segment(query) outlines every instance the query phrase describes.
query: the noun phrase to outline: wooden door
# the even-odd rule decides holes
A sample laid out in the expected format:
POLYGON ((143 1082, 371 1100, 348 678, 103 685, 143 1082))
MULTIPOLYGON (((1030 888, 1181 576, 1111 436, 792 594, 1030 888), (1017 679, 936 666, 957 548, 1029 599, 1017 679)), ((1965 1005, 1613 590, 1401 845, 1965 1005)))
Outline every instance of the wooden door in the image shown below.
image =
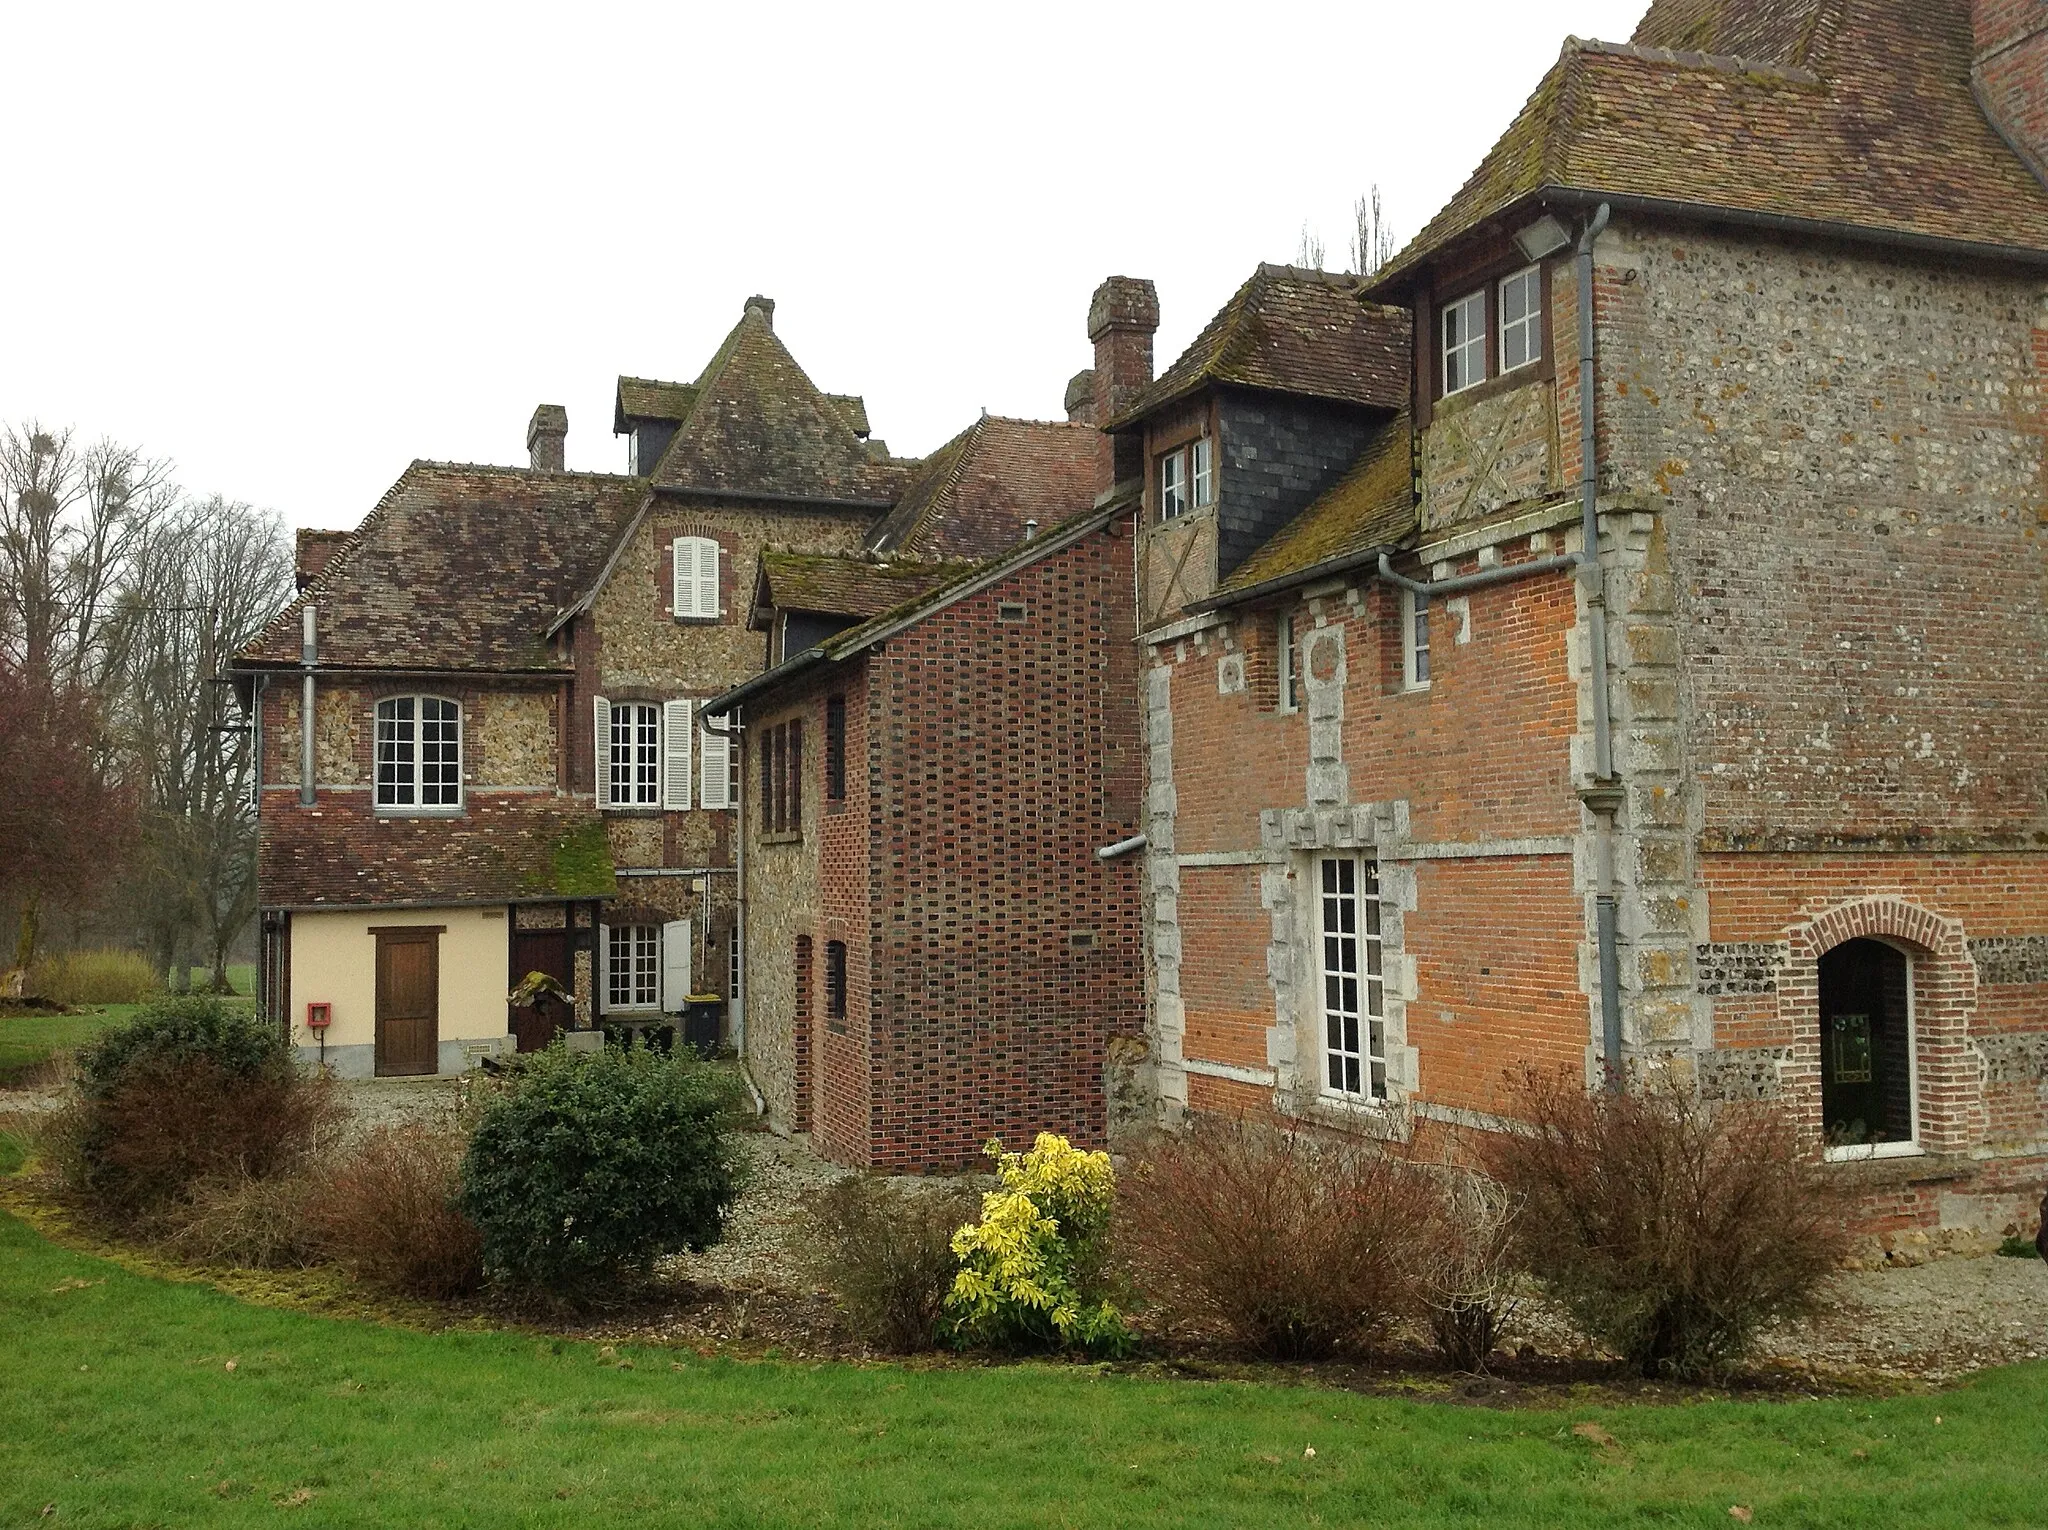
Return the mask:
MULTIPOLYGON (((567 989, 572 987, 570 979, 570 931, 566 929, 515 930, 512 943, 511 986, 516 987, 529 973, 539 971, 553 977, 567 989)), ((551 999, 541 1005, 518 1006, 511 1009, 510 1029, 516 1038, 517 1050, 523 1053, 544 1049, 570 1021, 570 1011, 557 1000, 551 999)))
POLYGON ((389 927, 372 931, 376 939, 376 1014, 375 1073, 379 1076, 433 1075, 438 1071, 438 936, 443 926, 389 927))

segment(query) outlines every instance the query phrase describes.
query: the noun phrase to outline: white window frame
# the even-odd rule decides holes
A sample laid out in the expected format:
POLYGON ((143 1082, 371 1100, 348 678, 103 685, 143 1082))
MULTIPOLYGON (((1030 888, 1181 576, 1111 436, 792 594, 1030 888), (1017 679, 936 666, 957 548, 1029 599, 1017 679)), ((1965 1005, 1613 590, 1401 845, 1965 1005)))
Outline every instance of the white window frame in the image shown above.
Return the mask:
MULTIPOLYGON (((1910 1137, 1906 1141, 1823 1146, 1824 1161, 1837 1162, 1923 1155, 1921 1107, 1916 1006, 1916 961, 1911 949, 1879 937, 1868 937, 1899 951, 1906 960, 1906 1042, 1908 1076, 1910 1137)), ((1819 1023, 1817 986, 1815 1024, 1819 1023)), ((1816 1075, 1816 1099, 1820 1087, 1816 1075)))
POLYGON ((1299 711, 1299 669, 1294 618, 1292 612, 1283 612, 1276 617, 1277 693, 1277 710, 1283 713, 1293 713, 1299 711))
POLYGON ((1428 690, 1431 686, 1429 616, 1430 604, 1428 596, 1404 589, 1401 598, 1401 616, 1403 689, 1411 691, 1428 690))
POLYGON ((685 536, 674 539, 672 546, 672 613, 677 619, 716 620, 722 615, 720 599, 721 549, 716 539, 700 536, 685 536))
POLYGON ((1188 450, 1189 472, 1189 497, 1192 507, 1197 510, 1207 508, 1215 503, 1215 482, 1213 446, 1209 437, 1203 435, 1190 444, 1188 450))
MULTIPOLYGON (((377 812, 395 815, 454 815, 464 811, 464 751, 462 705, 454 699, 428 693, 380 697, 373 708, 373 805, 377 812), (426 710, 429 705, 452 709, 454 729, 454 758, 439 762, 453 769, 452 796, 433 802, 424 800, 430 788, 424 777, 427 725, 426 710), (401 719, 395 715, 398 708, 409 703, 411 716, 401 719), (408 735, 402 740, 395 736, 402 722, 408 735), (395 756, 401 743, 407 753, 402 761, 395 756), (385 776, 387 763, 394 767, 390 780, 385 776), (387 761, 387 742, 392 748, 392 757, 387 761), (387 740, 387 720, 393 736, 387 740)), ((451 790, 450 783, 443 781, 432 786, 437 793, 451 790)), ((448 717, 435 718, 435 725, 446 725, 448 717)))
POLYGON ((603 991, 605 1013, 654 1013, 660 1010, 662 965, 661 958, 661 925, 606 925, 605 938, 603 991))
POLYGON ((645 701, 612 702, 607 710, 606 779, 603 784, 602 805, 611 808, 660 808, 662 801, 662 772, 661 705, 645 701), (635 734, 651 718, 652 740, 635 734), (621 726, 627 730, 622 752, 621 726))
POLYGON ((1350 1103, 1385 1104, 1389 1099, 1385 1006, 1386 983, 1377 858, 1347 854, 1315 856, 1312 873, 1315 910, 1318 1039, 1322 1063, 1319 1073, 1320 1092, 1326 1097, 1350 1103))
POLYGON ((1184 453, 1178 449, 1161 455, 1157 460, 1159 520, 1163 522, 1182 517, 1188 512, 1189 506, 1184 453))
POLYGON ((1438 318, 1438 328, 1444 397, 1450 397, 1486 381, 1486 307, 1487 289, 1483 287, 1442 306, 1438 318))
POLYGON ((1496 285, 1496 310, 1499 315, 1497 352, 1502 375, 1542 361, 1543 353, 1541 264, 1532 264, 1501 279, 1496 285), (1518 289, 1526 301, 1524 311, 1519 315, 1510 317, 1510 289, 1518 289), (1521 359, 1512 359, 1518 347, 1521 351, 1521 359))

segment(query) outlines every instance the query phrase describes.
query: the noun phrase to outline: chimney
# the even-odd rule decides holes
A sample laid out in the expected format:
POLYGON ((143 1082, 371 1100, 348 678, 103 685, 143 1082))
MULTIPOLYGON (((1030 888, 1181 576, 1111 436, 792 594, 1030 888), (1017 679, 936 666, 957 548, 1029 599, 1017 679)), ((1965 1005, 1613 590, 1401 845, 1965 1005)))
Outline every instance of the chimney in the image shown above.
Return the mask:
POLYGON ((1094 380, 1096 375, 1091 368, 1076 373, 1067 385, 1064 398, 1068 422, 1092 425, 1100 424, 1095 415, 1094 380))
POLYGON ((2006 143, 2044 185, 2048 187, 2048 0, 1971 0, 1974 52, 1971 76, 1973 89, 1982 110, 2006 143))
POLYGON ((775 303, 773 299, 758 294, 749 297, 744 306, 746 312, 758 313, 766 325, 772 330, 775 303))
POLYGON ((568 426, 566 410, 563 406, 544 404, 537 407, 529 423, 527 438, 531 469, 538 471, 560 472, 565 470, 565 443, 568 426))
POLYGON ((303 591, 324 569, 333 556, 352 539, 354 532, 300 528, 296 531, 296 583, 298 590, 303 591))
MULTIPOLYGON (((1102 282, 1093 295, 1088 314, 1088 335, 1094 345, 1093 404, 1095 424, 1104 425, 1129 404, 1153 378, 1152 340, 1159 323, 1159 306, 1152 281, 1113 275, 1102 282)), ((1105 435, 1100 447, 1098 485, 1103 490, 1142 474, 1142 439, 1127 431, 1117 436, 1105 435)))

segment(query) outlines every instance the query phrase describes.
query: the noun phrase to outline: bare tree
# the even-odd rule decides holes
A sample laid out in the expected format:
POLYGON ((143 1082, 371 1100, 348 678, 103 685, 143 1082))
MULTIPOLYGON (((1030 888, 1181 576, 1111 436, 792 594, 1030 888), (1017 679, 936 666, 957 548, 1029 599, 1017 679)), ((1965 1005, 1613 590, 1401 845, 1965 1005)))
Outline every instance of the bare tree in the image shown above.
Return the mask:
POLYGON ((1354 202, 1354 232, 1351 250, 1351 270, 1362 276, 1371 276, 1393 256, 1395 245, 1393 229, 1383 219, 1380 187, 1375 182, 1366 194, 1354 202))
POLYGON ((1325 245, 1319 232, 1312 230, 1308 222, 1303 222, 1295 264, 1302 269, 1323 270, 1326 255, 1325 245))

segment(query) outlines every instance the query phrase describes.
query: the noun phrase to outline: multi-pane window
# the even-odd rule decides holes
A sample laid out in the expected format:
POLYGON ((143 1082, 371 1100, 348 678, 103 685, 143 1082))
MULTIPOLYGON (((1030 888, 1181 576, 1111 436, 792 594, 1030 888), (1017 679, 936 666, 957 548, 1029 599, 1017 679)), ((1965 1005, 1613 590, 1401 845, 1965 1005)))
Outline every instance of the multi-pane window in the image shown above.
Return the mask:
POLYGON ((826 798, 836 803, 844 800, 846 794, 845 783, 846 702, 842 695, 828 697, 826 705, 824 773, 826 798))
POLYGON ((1327 1092, 1377 1101, 1387 1098, 1383 960, 1377 863, 1373 858, 1321 857, 1317 863, 1319 957, 1327 1092))
POLYGON ((1429 596, 1405 590, 1402 597, 1402 632, 1403 684, 1406 689, 1422 689, 1429 687, 1431 678, 1430 659, 1429 596))
POLYGON ((1486 292, 1481 289, 1446 305, 1441 312, 1441 329, 1443 394, 1449 396, 1484 381, 1486 376, 1486 292))
POLYGON ((792 719, 764 731, 761 746, 761 807, 763 831, 770 834, 794 834, 802 831, 802 724, 800 719, 792 719))
POLYGON ((379 701, 376 710, 376 754, 375 805, 381 807, 455 810, 461 804, 460 709, 455 701, 429 696, 403 696, 379 701))
POLYGON ((616 703, 609 710, 610 744, 608 755, 608 803, 620 806, 655 806, 659 804, 660 758, 660 733, 659 708, 652 704, 616 703))
POLYGON ((839 941, 828 941, 826 946, 825 979, 826 1014, 828 1019, 845 1020, 847 1013, 846 943, 839 941))
POLYGON ((744 991, 743 952, 739 922, 735 919, 728 930, 728 989, 730 1001, 735 1010, 742 1004, 744 991))
POLYGON ((1498 285, 1499 337, 1499 367, 1502 372, 1511 371, 1539 360, 1542 353, 1540 267, 1532 265, 1503 279, 1498 285))
POLYGON ((1299 708, 1299 674, 1296 650, 1296 635, 1293 614, 1282 614, 1277 619, 1278 706, 1283 711, 1293 711, 1299 708))
POLYGON ((660 1002, 660 927, 656 925, 607 926, 606 979, 606 1006, 607 1010, 656 1009, 660 1002))
POLYGON ((1216 477, 1212 440, 1203 436, 1156 458, 1159 518, 1163 521, 1179 517, 1192 509, 1203 509, 1213 504, 1216 496, 1216 477))

